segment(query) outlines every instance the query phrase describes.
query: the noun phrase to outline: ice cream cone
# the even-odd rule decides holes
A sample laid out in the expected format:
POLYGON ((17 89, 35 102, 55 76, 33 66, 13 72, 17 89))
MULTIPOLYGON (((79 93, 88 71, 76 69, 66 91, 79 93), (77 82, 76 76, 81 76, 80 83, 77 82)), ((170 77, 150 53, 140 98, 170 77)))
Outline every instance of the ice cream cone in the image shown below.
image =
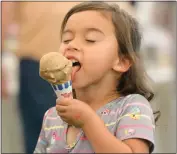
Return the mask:
POLYGON ((71 75, 72 69, 72 61, 69 60, 61 54, 57 52, 50 52, 42 57, 40 61, 40 66, 39 73, 40 77, 49 82, 51 85, 58 98, 73 98, 72 89, 71 75))
POLYGON ((72 82, 70 81, 69 81, 65 82, 66 83, 56 85, 52 84, 51 85, 54 91, 58 98, 73 98, 72 89, 72 82))

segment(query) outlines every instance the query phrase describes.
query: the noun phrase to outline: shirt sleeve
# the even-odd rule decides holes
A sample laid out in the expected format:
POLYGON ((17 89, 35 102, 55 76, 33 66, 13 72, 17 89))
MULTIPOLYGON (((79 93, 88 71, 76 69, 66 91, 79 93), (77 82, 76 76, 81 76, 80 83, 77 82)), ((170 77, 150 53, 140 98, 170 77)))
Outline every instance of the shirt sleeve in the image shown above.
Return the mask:
POLYGON ((42 126, 42 128, 38 139, 37 144, 34 151, 34 154, 37 153, 48 153, 46 151, 48 143, 47 139, 46 138, 44 128, 44 124, 46 123, 45 119, 46 121, 46 118, 48 111, 47 111, 44 116, 42 126))
POLYGON ((143 96, 139 95, 132 95, 131 97, 127 99, 126 103, 123 105, 121 114, 120 115, 118 122, 116 134, 116 137, 120 139, 121 140, 136 138, 143 139, 149 142, 149 144, 150 154, 154 149, 154 136, 155 128, 153 112, 149 103, 143 96))

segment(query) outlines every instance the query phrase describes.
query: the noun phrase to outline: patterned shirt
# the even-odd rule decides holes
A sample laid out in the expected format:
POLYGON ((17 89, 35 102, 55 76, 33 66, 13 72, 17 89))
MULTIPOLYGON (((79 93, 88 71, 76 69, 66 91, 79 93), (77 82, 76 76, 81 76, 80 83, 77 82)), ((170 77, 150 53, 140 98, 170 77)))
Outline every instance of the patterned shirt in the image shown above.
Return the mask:
MULTIPOLYGON (((151 153, 154 148, 154 135, 155 129, 153 112, 149 103, 144 97, 138 94, 133 94, 127 96, 118 98, 110 102, 102 107, 96 112, 99 117, 103 120, 107 128, 117 139, 122 140, 136 138, 147 140, 149 143, 149 148, 151 153)), ((44 116, 43 125, 34 153, 94 153, 94 150, 91 144, 85 135, 83 130, 81 129, 75 141, 72 145, 67 145, 66 138, 66 131, 68 127, 67 123, 63 122, 61 118, 57 114, 56 109, 57 108, 53 107, 46 112, 44 116)))

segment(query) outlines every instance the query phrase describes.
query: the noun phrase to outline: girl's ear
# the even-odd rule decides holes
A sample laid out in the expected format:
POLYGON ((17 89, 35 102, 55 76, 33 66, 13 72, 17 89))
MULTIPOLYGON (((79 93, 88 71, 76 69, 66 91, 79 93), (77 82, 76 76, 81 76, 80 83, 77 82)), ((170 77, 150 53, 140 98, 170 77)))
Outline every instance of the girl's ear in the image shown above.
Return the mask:
POLYGON ((120 59, 118 58, 115 62, 113 66, 113 69, 114 71, 123 73, 127 71, 128 71, 129 67, 130 69, 131 64, 130 60, 126 58, 120 59))

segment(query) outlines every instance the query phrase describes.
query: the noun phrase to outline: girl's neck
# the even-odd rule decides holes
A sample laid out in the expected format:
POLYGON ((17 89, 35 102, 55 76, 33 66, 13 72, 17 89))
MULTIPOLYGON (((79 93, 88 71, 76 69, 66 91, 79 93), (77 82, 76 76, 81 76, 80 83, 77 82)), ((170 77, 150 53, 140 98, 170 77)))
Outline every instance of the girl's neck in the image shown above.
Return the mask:
POLYGON ((76 92, 77 99, 84 102, 88 104, 92 109, 97 110, 102 106, 115 99, 120 97, 120 96, 117 91, 116 88, 117 83, 113 82, 109 82, 109 84, 104 83, 104 84, 99 83, 101 84, 92 85, 86 88, 78 89, 75 90, 76 92))

